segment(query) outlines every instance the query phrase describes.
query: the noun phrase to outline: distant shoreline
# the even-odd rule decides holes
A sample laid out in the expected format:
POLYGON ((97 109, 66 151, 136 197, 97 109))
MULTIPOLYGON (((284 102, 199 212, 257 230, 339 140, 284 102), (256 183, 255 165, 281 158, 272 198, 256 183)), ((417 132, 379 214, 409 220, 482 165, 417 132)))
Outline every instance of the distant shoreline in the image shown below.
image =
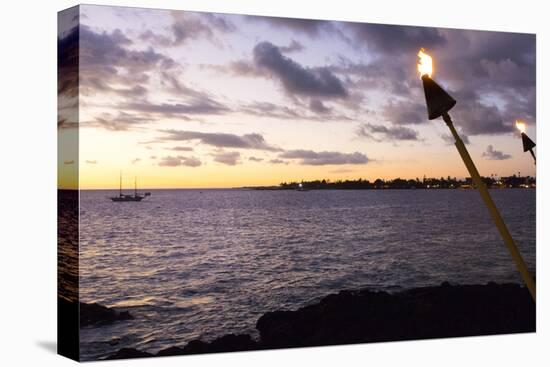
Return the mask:
MULTIPOLYGON (((452 188, 419 188, 412 187, 408 188, 309 188, 301 190, 303 191, 331 191, 329 190, 337 191, 360 191, 364 190, 380 191, 384 190, 391 191, 412 190, 410 191, 439 190, 475 190, 475 188, 470 187, 466 188, 462 187, 452 188)), ((243 189, 261 191, 300 191, 300 189, 293 188, 269 187, 263 187, 244 187, 240 189, 243 189)), ((526 189, 536 189, 536 187, 489 187, 489 189, 496 190, 506 190, 517 189, 521 190, 526 189)))
MULTIPOLYGON (((276 185, 268 185, 229 187, 213 187, 203 188, 199 187, 150 188, 140 188, 140 191, 157 190, 251 190, 297 190, 301 191, 318 190, 369 190, 392 189, 404 190, 405 189, 470 189, 475 188, 470 177, 460 179, 448 177, 442 178, 404 179, 399 178, 389 179, 377 179, 373 181, 364 179, 348 180, 339 180, 333 181, 325 179, 321 180, 283 182, 276 185)), ((518 176, 514 175, 507 177, 482 177, 484 184, 490 189, 531 188, 536 189, 536 178, 529 176, 518 176)), ((116 187, 114 188, 101 188, 79 189, 81 191, 109 191, 120 190, 116 187)), ((123 191, 132 191, 132 188, 123 188, 123 191)))
MULTIPOLYGON (((162 191, 177 190, 200 191, 239 190, 264 191, 298 191, 298 189, 282 188, 275 186, 245 186, 247 187, 205 188, 145 188, 139 191, 162 191)), ((420 191, 429 190, 471 190, 476 188, 423 188, 419 189, 407 188, 362 188, 358 189, 344 188, 313 188, 306 191, 340 191, 383 190, 393 191, 408 190, 416 190, 420 191)), ((103 188, 99 189, 60 189, 57 191, 78 191, 82 192, 99 191, 118 191, 118 188, 106 189, 103 188)), ((491 190, 506 190, 517 189, 519 190, 530 189, 534 190, 536 187, 521 188, 517 187, 507 188, 509 187, 495 188, 490 187, 491 190)), ((129 192, 132 190, 125 190, 129 192)))

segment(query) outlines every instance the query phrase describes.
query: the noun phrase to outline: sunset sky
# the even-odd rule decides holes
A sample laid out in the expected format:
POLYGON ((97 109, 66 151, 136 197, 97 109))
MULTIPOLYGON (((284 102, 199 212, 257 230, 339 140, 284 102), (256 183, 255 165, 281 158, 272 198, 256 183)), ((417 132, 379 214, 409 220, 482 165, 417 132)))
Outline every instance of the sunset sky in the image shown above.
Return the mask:
POLYGON ((418 50, 422 47, 434 57, 435 71, 433 77, 459 102, 450 113, 482 175, 536 175, 531 155, 522 152, 521 140, 513 122, 518 118, 527 122, 527 134, 536 142, 535 35, 263 17, 84 5, 60 14, 58 45, 60 82, 58 127, 60 143, 67 142, 79 132, 79 155, 75 161, 75 147, 59 150, 60 186, 68 185, 63 175, 79 170, 81 189, 118 188, 119 170, 123 171, 125 187, 131 188, 136 175, 141 188, 229 187, 277 184, 284 181, 320 179, 357 179, 468 176, 450 137, 449 130, 441 119, 428 121, 421 81, 416 68, 418 50), (74 55, 69 50, 78 50, 80 69, 75 71, 65 59, 74 55), (79 96, 79 115, 74 114, 75 96, 79 96))

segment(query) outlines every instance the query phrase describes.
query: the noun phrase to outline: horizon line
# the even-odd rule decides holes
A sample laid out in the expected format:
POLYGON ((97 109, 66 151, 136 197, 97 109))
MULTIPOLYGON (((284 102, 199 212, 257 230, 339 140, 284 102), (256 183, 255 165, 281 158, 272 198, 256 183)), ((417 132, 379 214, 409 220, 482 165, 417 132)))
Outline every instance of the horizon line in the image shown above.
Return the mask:
MULTIPOLYGON (((424 179, 433 179, 438 180, 442 178, 445 180, 448 178, 455 179, 458 181, 463 181, 471 177, 452 177, 448 175, 446 177, 442 176, 438 177, 430 177, 423 175, 422 178, 417 177, 413 178, 405 178, 397 177, 389 179, 385 178, 377 178, 373 180, 360 178, 350 179, 336 179, 338 180, 322 179, 304 180, 296 181, 294 180, 281 182, 269 185, 253 185, 231 186, 209 187, 157 187, 139 188, 138 191, 153 190, 209 190, 232 189, 260 188, 263 187, 277 187, 283 184, 288 184, 304 182, 322 181, 325 180, 332 183, 336 182, 355 181, 363 180, 364 181, 374 182, 379 179, 385 181, 392 181, 397 179, 406 180, 406 181, 411 180, 416 181, 418 178, 421 182, 424 179)), ((119 190, 119 187, 115 187, 81 188, 82 187, 74 188, 69 188, 57 187, 58 190, 86 190, 90 191, 113 190, 119 190)), ((513 174, 509 176, 496 176, 500 178, 507 177, 530 177, 536 179, 536 175, 534 176, 528 175, 520 176, 513 174)), ((123 188, 122 191, 134 191, 134 189, 130 187, 126 188, 123 188)), ((484 178, 493 178, 490 176, 481 176, 484 178)))

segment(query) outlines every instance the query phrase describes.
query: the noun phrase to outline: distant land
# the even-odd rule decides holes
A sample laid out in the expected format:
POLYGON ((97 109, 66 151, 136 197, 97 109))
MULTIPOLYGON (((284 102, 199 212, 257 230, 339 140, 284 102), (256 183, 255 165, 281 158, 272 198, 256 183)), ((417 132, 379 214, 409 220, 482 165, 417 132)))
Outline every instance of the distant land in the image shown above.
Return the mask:
MULTIPOLYGON (((334 189, 357 190, 390 189, 469 189, 474 188, 471 178, 468 177, 462 180, 448 176, 447 178, 425 178, 405 179, 397 178, 388 180, 378 179, 372 181, 360 179, 354 180, 342 180, 332 181, 325 179, 321 180, 281 183, 276 186, 253 186, 244 188, 258 190, 313 190, 334 189)), ((529 176, 518 176, 515 175, 507 177, 481 177, 488 188, 498 189, 519 188, 536 188, 536 178, 529 176)))
MULTIPOLYGON (((471 178, 467 177, 463 179, 453 178, 447 175, 447 178, 425 178, 405 179, 401 178, 387 179, 378 178, 373 181, 366 179, 336 180, 324 179, 320 180, 283 182, 277 185, 257 186, 213 187, 153 187, 143 188, 143 190, 181 190, 185 189, 196 190, 206 190, 235 189, 240 190, 244 189, 251 190, 321 190, 325 189, 332 190, 362 190, 385 189, 470 189, 474 188, 471 178)), ((502 177, 493 176, 492 177, 481 177, 489 189, 529 188, 536 189, 536 178, 531 176, 526 176, 512 175, 514 176, 502 177)), ((89 188, 80 190, 104 190, 109 191, 118 190, 118 187, 108 187, 106 188, 89 188)), ((123 187, 123 191, 133 191, 133 189, 123 187)), ((60 188, 58 190, 64 191, 66 189, 60 188)))

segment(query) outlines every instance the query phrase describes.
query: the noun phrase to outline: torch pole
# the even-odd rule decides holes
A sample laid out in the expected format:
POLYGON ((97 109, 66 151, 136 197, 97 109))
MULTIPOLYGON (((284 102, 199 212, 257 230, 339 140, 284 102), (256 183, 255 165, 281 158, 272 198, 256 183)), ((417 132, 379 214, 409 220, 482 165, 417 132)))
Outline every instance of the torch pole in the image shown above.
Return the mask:
POLYGON ((529 150, 534 160, 535 166, 536 164, 536 158, 535 154, 531 148, 530 150, 529 150))
POLYGON ((462 140, 458 134, 448 113, 446 111, 442 116, 445 122, 449 128, 455 140, 455 145, 471 176, 474 184, 479 192, 489 211, 505 243, 531 295, 534 302, 536 302, 536 285, 513 239, 500 214, 490 195, 488 190, 466 148, 462 140))

